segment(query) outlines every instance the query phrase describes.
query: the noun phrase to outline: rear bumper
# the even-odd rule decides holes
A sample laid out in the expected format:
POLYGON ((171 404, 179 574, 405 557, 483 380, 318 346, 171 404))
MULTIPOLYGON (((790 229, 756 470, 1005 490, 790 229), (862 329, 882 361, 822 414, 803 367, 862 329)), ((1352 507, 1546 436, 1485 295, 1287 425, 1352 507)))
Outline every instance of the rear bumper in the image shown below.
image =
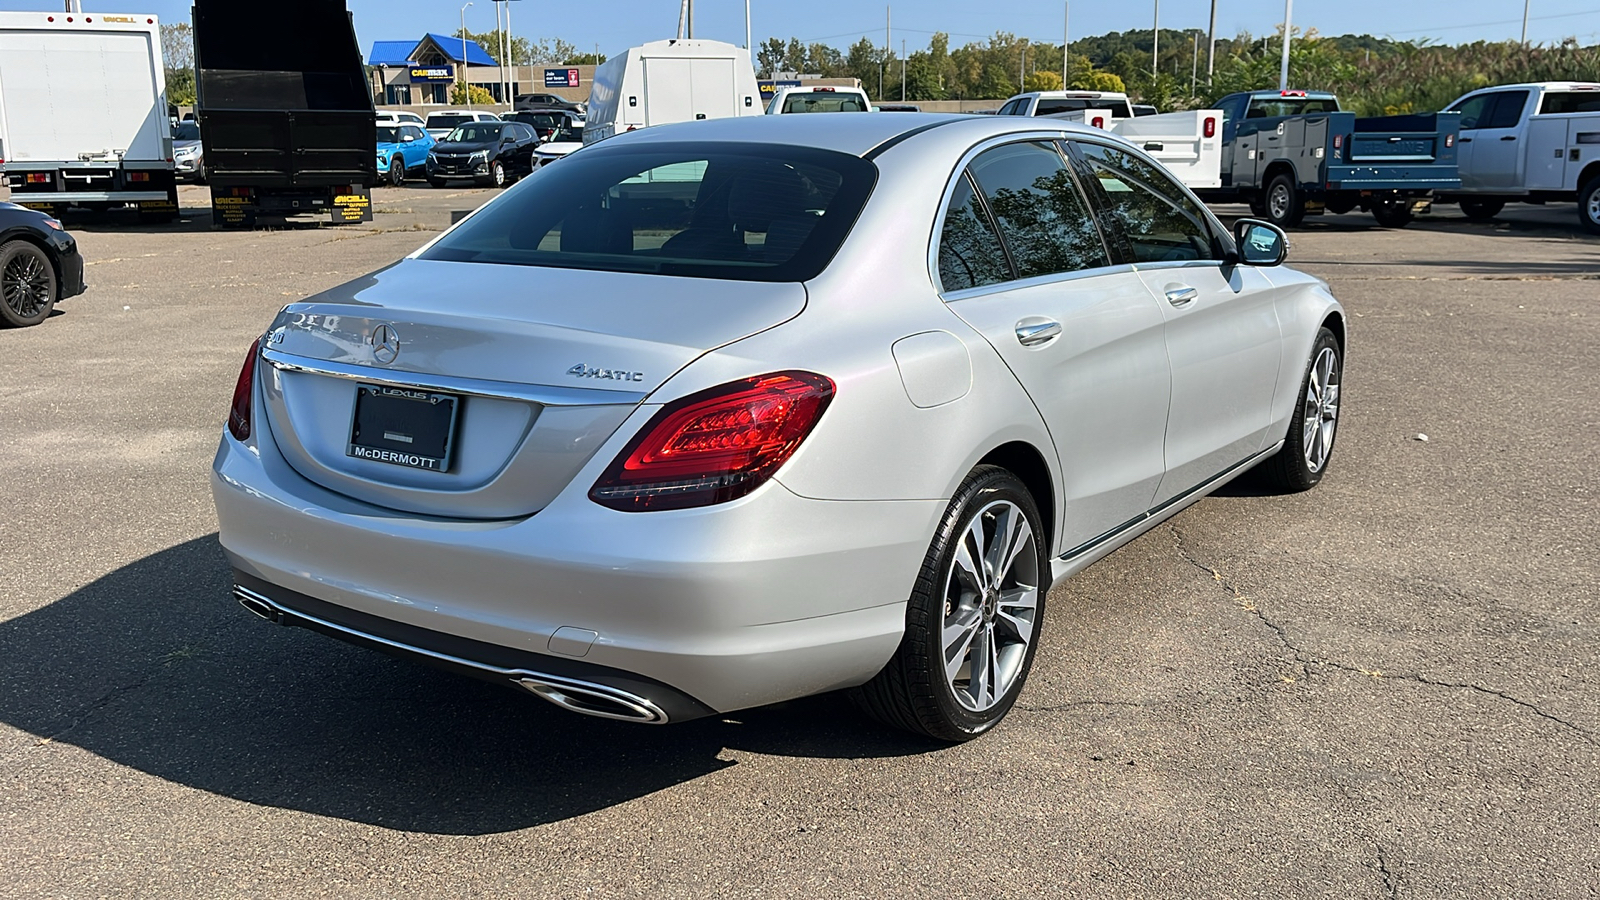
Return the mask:
POLYGON ((564 493, 535 516, 511 521, 461 521, 409 515, 374 507, 323 489, 298 475, 275 450, 267 422, 258 417, 254 447, 223 436, 212 478, 222 544, 243 585, 293 610, 308 597, 328 622, 356 622, 361 633, 389 638, 388 628, 404 631, 403 645, 497 668, 576 678, 580 668, 599 684, 628 682, 673 717, 698 709, 726 712, 860 684, 874 675, 894 653, 903 634, 905 605, 944 502, 849 502, 802 499, 774 481, 742 500, 705 509, 647 513, 612 512, 587 500, 586 489, 618 448, 607 445, 564 493), (461 653, 447 648, 468 641, 461 653))

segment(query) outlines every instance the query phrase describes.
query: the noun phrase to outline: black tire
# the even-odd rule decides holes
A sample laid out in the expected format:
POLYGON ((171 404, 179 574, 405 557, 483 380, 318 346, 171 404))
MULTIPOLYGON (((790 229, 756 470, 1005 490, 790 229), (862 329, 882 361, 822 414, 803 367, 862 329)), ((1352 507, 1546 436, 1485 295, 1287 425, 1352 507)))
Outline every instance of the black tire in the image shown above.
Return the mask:
POLYGON ((1292 175, 1286 172, 1280 172, 1268 181, 1262 202, 1264 209, 1261 217, 1282 229, 1298 225, 1303 221, 1305 214, 1305 205, 1292 175))
POLYGON ((1578 195, 1578 212, 1580 221, 1583 227, 1588 233, 1600 235, 1600 175, 1596 175, 1581 186, 1578 195))
POLYGON ((402 156, 397 153, 390 160, 388 175, 388 183, 394 187, 400 187, 404 185, 406 178, 406 165, 402 156))
POLYGON ((504 188, 509 182, 507 171, 503 163, 497 159, 491 163, 490 168, 489 185, 498 188, 504 188))
POLYGON ((446 180, 441 178, 433 177, 429 177, 428 182, 432 188, 442 188, 446 186, 446 180))
POLYGON ((1371 211, 1374 218, 1380 227, 1397 229, 1406 227, 1412 222, 1414 217, 1408 200, 1399 200, 1379 201, 1372 206, 1371 211))
POLYGON ((1251 196, 1248 201, 1252 216, 1261 219, 1265 219, 1267 214, 1266 199, 1264 194, 1258 193, 1251 196))
POLYGON ((980 465, 965 478, 948 507, 927 553, 907 605, 905 634, 893 658, 873 679, 850 693, 862 711, 886 724, 942 741, 960 742, 976 738, 994 727, 1009 711, 1022 691, 1039 642, 1050 575, 1046 537, 1034 499, 1020 480, 1008 470, 980 465), (975 521, 987 541, 1001 532, 1001 519, 988 517, 994 513, 1013 518, 1019 511, 1030 530, 1034 554, 1019 546, 1015 560, 992 590, 972 591, 957 570, 957 556, 971 557, 969 531, 975 521), (995 662, 991 678, 1006 684, 983 709, 973 709, 956 698, 961 672, 968 673, 966 691, 984 693, 973 679, 973 667, 984 645, 1000 649, 982 652, 995 662), (943 637, 945 625, 963 620, 971 622, 955 676, 947 675, 943 637), (1031 633, 1022 639, 1015 625, 1027 605, 1021 602, 999 602, 1004 597, 1032 597, 1031 633), (977 639, 980 635, 994 639, 980 647, 977 639), (998 612, 1008 608, 1017 616, 998 612))
POLYGON ((0 324, 10 327, 26 327, 36 325, 50 316, 58 295, 58 286, 54 267, 45 251, 26 240, 17 239, 0 245, 0 324))
POLYGON ((1498 200, 1464 200, 1459 203, 1462 212, 1470 220, 1480 222, 1490 221, 1503 210, 1506 202, 1498 200))
MULTIPOLYGON (((1269 486, 1286 493, 1304 492, 1315 486, 1327 471, 1337 439, 1342 390, 1336 389, 1333 394, 1332 428, 1318 428, 1319 438, 1325 439, 1320 464, 1312 465, 1307 452, 1308 440, 1305 424, 1308 414, 1315 412, 1321 422, 1327 414, 1326 404, 1320 399, 1313 401, 1311 397, 1314 372, 1325 351, 1332 353, 1331 384, 1342 389, 1343 356, 1338 341, 1330 329, 1322 327, 1313 345, 1297 396, 1296 410, 1290 421, 1284 444, 1280 451, 1261 464, 1260 471, 1269 486)), ((1320 394, 1326 396, 1326 384, 1320 394)))

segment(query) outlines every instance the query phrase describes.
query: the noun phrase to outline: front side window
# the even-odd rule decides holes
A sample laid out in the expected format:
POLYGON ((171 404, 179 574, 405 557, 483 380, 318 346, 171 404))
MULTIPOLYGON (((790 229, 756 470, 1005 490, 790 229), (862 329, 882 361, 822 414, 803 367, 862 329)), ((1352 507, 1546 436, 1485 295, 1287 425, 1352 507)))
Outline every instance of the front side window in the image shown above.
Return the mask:
POLYGON ((1471 130, 1486 126, 1480 124, 1483 120, 1493 101, 1499 95, 1490 93, 1474 96, 1458 103, 1450 109, 1461 113, 1460 124, 1460 130, 1471 130))
POLYGON ((1052 144, 1029 142, 1004 145, 981 153, 969 167, 1015 264, 1019 279, 1073 271, 1109 265, 1105 247, 1093 222, 1087 204, 1060 153, 1052 144))
POLYGON ((1174 181, 1154 164, 1125 151, 1096 143, 1077 142, 1076 146, 1107 201, 1108 211, 1129 244, 1129 251, 1135 262, 1146 263, 1215 259, 1214 245, 1204 212, 1174 181))
POLYGON ((535 174, 444 237, 421 257, 426 259, 762 281, 805 281, 821 273, 849 233, 875 182, 878 169, 869 161, 837 152, 786 146, 739 143, 678 143, 612 147, 600 144, 535 174))
POLYGON ((964 173, 958 181, 947 208, 939 242, 938 263, 941 284, 945 291, 957 291, 1006 281, 1012 278, 1011 268, 987 211, 971 184, 970 176, 964 173))

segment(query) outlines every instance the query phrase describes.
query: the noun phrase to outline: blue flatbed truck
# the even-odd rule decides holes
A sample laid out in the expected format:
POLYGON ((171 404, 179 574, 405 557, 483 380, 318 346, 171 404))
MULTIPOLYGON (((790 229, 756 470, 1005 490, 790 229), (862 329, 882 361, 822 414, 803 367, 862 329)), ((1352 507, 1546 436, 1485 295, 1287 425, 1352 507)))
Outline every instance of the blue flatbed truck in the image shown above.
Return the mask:
POLYGON ((1306 215, 1349 212, 1358 208, 1371 213, 1381 227, 1404 228, 1417 213, 1429 210, 1435 193, 1459 190, 1461 182, 1456 164, 1460 114, 1448 112, 1366 118, 1339 110, 1337 98, 1332 93, 1296 90, 1243 92, 1227 95, 1213 105, 1224 112, 1221 188, 1197 192, 1209 202, 1248 202, 1254 215, 1286 228, 1299 224, 1306 215))

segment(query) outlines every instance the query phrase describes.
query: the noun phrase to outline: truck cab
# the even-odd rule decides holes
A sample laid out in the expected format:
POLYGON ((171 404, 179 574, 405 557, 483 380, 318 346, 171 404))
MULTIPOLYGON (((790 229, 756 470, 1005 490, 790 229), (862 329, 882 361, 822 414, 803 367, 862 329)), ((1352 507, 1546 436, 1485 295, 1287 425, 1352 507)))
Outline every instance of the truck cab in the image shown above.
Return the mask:
POLYGON ((1126 93, 1117 92, 1064 90, 1021 93, 1010 98, 997 111, 996 115, 1046 116, 1090 110, 1110 110, 1113 120, 1133 118, 1134 114, 1126 93))
POLYGON ((1469 218, 1490 219, 1509 202, 1578 201, 1580 222, 1592 233, 1600 233, 1600 82, 1545 82, 1504 85, 1471 92, 1447 107, 1461 115, 1459 167, 1462 183, 1458 200, 1469 218))

